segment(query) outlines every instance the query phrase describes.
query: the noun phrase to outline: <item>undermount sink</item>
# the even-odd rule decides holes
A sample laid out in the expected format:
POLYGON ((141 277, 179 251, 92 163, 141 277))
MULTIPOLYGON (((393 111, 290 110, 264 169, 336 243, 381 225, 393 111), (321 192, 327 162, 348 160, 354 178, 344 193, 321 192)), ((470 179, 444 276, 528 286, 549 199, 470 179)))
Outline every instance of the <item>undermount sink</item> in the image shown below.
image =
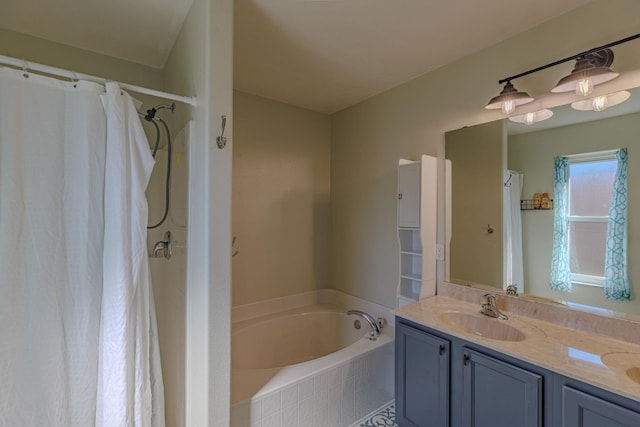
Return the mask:
POLYGON ((620 352, 614 352, 610 353, 607 353, 601 356, 601 359, 604 364, 613 371, 622 372, 631 380, 639 384, 640 384, 640 353, 620 352))
POLYGON ((507 324, 505 320, 501 320, 483 315, 463 312, 452 311, 442 313, 439 315, 442 320, 466 332, 482 337, 496 340, 517 342, 526 339, 526 335, 518 329, 507 324))

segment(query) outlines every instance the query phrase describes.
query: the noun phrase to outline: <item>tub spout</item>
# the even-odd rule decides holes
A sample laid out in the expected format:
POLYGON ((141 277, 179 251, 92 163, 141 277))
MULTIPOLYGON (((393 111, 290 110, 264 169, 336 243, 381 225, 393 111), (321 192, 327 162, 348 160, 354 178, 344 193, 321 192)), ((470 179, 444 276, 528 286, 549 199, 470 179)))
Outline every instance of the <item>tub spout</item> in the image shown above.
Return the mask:
POLYGON ((370 331, 369 338, 371 340, 376 340, 380 333, 385 323, 383 318, 374 319, 371 315, 359 310, 349 310, 346 315, 356 315, 361 317, 368 323, 370 327, 370 331))
POLYGON ((164 236, 165 241, 160 241, 155 244, 152 253, 152 257, 157 258, 163 255, 165 259, 170 259, 172 252, 172 239, 171 232, 167 231, 164 236))

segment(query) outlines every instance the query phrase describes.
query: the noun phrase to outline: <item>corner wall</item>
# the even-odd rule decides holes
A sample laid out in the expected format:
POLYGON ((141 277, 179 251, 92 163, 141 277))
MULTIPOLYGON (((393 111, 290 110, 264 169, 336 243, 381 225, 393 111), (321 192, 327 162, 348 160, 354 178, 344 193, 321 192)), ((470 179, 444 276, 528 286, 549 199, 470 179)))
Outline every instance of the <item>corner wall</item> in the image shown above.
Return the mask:
POLYGON ((330 287, 329 243, 330 233, 330 122, 329 116, 241 92, 234 91, 234 138, 232 203, 233 217, 233 234, 236 238, 233 250, 239 253, 232 258, 233 276, 233 306, 330 287))
POLYGON ((190 118, 194 120, 194 143, 189 149, 189 201, 187 247, 187 272, 184 340, 186 349, 184 366, 185 398, 184 418, 179 425, 223 427, 229 425, 230 399, 231 261, 230 257, 231 237, 231 164, 233 140, 232 93, 233 0, 195 0, 165 67, 166 90, 196 97, 198 105, 186 114, 174 117, 175 129, 181 129, 190 118), (222 132, 221 115, 227 116, 226 136, 228 141, 224 150, 216 146, 216 136, 222 132))

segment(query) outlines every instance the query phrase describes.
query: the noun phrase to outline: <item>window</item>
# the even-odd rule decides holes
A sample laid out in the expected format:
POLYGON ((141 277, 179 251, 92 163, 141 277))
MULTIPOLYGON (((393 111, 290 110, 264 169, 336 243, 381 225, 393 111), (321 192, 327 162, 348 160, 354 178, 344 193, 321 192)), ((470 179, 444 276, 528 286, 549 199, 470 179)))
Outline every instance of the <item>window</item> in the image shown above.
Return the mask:
POLYGON ((630 289, 627 272, 627 164, 628 154, 626 148, 613 151, 560 157, 555 158, 553 243, 550 287, 554 290, 571 292, 573 283, 580 283, 604 287, 605 298, 616 300, 630 300, 630 289))
POLYGON ((569 265, 572 282, 590 285, 604 286, 605 247, 606 249, 608 214, 617 165, 614 152, 609 155, 568 157, 568 237, 569 265))

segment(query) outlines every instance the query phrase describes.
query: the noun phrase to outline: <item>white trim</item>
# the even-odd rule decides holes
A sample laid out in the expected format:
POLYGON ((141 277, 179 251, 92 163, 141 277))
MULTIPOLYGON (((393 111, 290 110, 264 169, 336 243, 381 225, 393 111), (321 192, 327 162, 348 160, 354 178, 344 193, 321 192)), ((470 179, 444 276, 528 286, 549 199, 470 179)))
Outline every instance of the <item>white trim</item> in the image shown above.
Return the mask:
MULTIPOLYGON (((566 156, 569 164, 586 163, 596 163, 596 162, 616 160, 617 149, 594 152, 575 154, 566 156)), ((588 275, 571 272, 571 280, 572 284, 598 287, 603 288, 605 279, 601 276, 588 275)), ((584 223, 608 223, 609 216, 574 216, 567 216, 567 222, 584 223)), ((571 204, 571 177, 569 173, 569 180, 568 203, 571 204)))
POLYGON ((616 160, 616 154, 619 149, 614 149, 612 150, 608 150, 593 152, 568 155, 562 156, 568 159, 569 163, 578 163, 593 162, 609 160, 616 160))
POLYGON ((604 287, 604 282, 605 278, 601 276, 597 276, 587 275, 576 273, 571 273, 571 281, 573 284, 577 284, 581 285, 599 287, 604 287))
MULTIPOLYGON (((22 69, 28 72, 34 72, 43 73, 72 80, 82 80, 89 81, 101 84, 106 84, 109 79, 76 72, 42 64, 22 60, 7 56, 0 55, 0 64, 2 64, 22 69)), ((187 104, 193 106, 197 105, 195 97, 189 97, 177 95, 126 83, 118 82, 121 89, 137 93, 150 95, 187 104)))
POLYGON ((567 216, 567 221, 570 222, 585 222, 600 223, 604 222, 604 223, 608 222, 608 216, 567 216))

